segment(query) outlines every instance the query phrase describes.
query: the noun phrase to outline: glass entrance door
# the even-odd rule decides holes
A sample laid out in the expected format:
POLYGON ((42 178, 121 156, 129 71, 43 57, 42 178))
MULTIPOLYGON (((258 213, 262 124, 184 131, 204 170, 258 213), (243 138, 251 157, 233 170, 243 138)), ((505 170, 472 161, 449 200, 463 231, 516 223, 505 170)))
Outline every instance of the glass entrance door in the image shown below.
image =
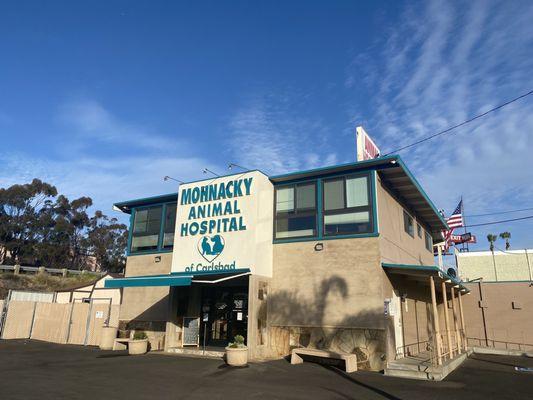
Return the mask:
POLYGON ((233 340, 236 335, 247 336, 247 312, 248 288, 239 286, 232 287, 214 286, 209 287, 204 287, 202 291, 202 340, 205 334, 206 345, 211 346, 224 347, 233 340))

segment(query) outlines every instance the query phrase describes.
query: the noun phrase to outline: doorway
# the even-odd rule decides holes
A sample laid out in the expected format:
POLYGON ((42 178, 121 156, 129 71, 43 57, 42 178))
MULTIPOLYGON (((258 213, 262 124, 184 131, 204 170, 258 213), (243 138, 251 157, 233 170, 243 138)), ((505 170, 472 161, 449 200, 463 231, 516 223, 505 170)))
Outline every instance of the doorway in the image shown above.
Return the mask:
POLYGON ((248 308, 248 285, 230 286, 214 286, 204 286, 202 289, 201 312, 201 330, 200 339, 202 343, 205 337, 206 346, 215 347, 226 347, 228 343, 233 341, 236 335, 242 335, 246 340, 247 336, 248 308))

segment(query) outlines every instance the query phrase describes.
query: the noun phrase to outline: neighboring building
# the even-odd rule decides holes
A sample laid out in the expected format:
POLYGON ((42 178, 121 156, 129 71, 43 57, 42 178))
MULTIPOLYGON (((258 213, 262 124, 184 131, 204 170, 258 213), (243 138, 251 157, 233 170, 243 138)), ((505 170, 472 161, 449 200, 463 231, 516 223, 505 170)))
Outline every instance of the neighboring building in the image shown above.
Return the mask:
MULTIPOLYGON (((407 350, 414 342, 419 348, 435 340, 439 357, 446 352, 438 324, 447 309, 440 298, 443 289, 451 296, 461 304, 461 294, 468 290, 434 265, 433 240, 440 240, 440 232, 447 227, 442 217, 399 156, 387 156, 371 160, 269 177, 257 170, 182 184, 178 193, 118 203, 114 206, 131 216, 125 278, 106 281, 106 288, 124 288, 120 319, 122 328, 146 330, 154 349, 162 343, 167 351, 174 351, 186 346, 206 342, 207 346, 222 348, 238 334, 245 335, 251 359, 259 359, 286 356, 294 346, 307 346, 357 354, 360 368, 380 370, 386 362, 413 350, 407 350)), ((461 321, 457 310, 454 321, 461 321)))
POLYGON ((120 305, 122 297, 122 289, 118 288, 106 288, 105 283, 106 281, 122 277, 122 275, 111 273, 107 273, 89 285, 85 284, 81 286, 64 290, 55 291, 55 303, 70 303, 79 301, 84 302, 92 301, 96 303, 103 302, 107 302, 111 301, 111 305, 120 305))
POLYGON ((501 282, 532 281, 533 255, 533 249, 526 249, 524 250, 494 251, 482 251, 456 252, 456 262, 459 276, 465 281, 482 278, 484 282, 501 282))

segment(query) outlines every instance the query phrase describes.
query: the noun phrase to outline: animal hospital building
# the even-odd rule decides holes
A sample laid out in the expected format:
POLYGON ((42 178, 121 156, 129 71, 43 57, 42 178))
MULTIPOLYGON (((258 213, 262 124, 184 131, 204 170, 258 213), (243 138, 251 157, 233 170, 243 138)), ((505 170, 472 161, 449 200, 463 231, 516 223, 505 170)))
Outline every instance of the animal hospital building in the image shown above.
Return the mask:
POLYGON ((284 357, 296 346, 356 354, 360 369, 381 370, 386 363, 429 344, 438 360, 465 347, 461 295, 468 291, 461 283, 441 270, 434 262, 433 242, 441 241, 441 233, 447 226, 441 215, 399 156, 393 155, 341 165, 273 176, 255 170, 183 184, 177 193, 116 203, 115 207, 131 216, 125 277, 106 281, 106 287, 123 287, 120 329, 143 330, 148 334, 151 348, 180 353, 222 349, 237 335, 245 336, 251 360, 260 360, 284 357))

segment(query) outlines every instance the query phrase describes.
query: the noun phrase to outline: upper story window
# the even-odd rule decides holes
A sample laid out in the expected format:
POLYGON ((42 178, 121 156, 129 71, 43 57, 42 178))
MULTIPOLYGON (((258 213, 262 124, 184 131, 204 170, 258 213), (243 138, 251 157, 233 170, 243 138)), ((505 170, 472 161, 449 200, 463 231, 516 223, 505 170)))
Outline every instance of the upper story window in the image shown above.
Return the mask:
POLYGON ((311 182, 285 186, 277 187, 275 191, 275 238, 278 239, 315 236, 317 232, 316 188, 316 182, 311 182))
POLYGON ((135 210, 134 226, 132 231, 131 250, 133 252, 152 250, 156 250, 158 246, 161 223, 162 206, 154 206, 135 210))
POLYGON ((404 210, 403 212, 404 224, 404 228, 405 232, 409 234, 412 237, 414 237, 414 221, 412 217, 404 210))
POLYGON ((172 249, 174 242, 174 237, 176 220, 177 204, 175 203, 166 205, 164 226, 163 239, 163 249, 172 249))
POLYGON ((433 253, 433 241, 432 237, 428 232, 424 232, 425 234, 425 246, 427 250, 433 253))
POLYGON ((368 176, 348 176, 344 177, 324 180, 323 185, 323 199, 324 203, 323 212, 323 217, 324 235, 329 236, 351 234, 368 233, 373 231, 371 196, 368 179, 368 176))
POLYGON ((133 225, 131 228, 131 240, 130 253, 169 250, 173 248, 175 224, 176 220, 176 203, 163 204, 133 209, 134 215, 133 225))
POLYGON ((422 238, 422 228, 420 224, 418 222, 417 225, 417 234, 419 238, 422 238))

